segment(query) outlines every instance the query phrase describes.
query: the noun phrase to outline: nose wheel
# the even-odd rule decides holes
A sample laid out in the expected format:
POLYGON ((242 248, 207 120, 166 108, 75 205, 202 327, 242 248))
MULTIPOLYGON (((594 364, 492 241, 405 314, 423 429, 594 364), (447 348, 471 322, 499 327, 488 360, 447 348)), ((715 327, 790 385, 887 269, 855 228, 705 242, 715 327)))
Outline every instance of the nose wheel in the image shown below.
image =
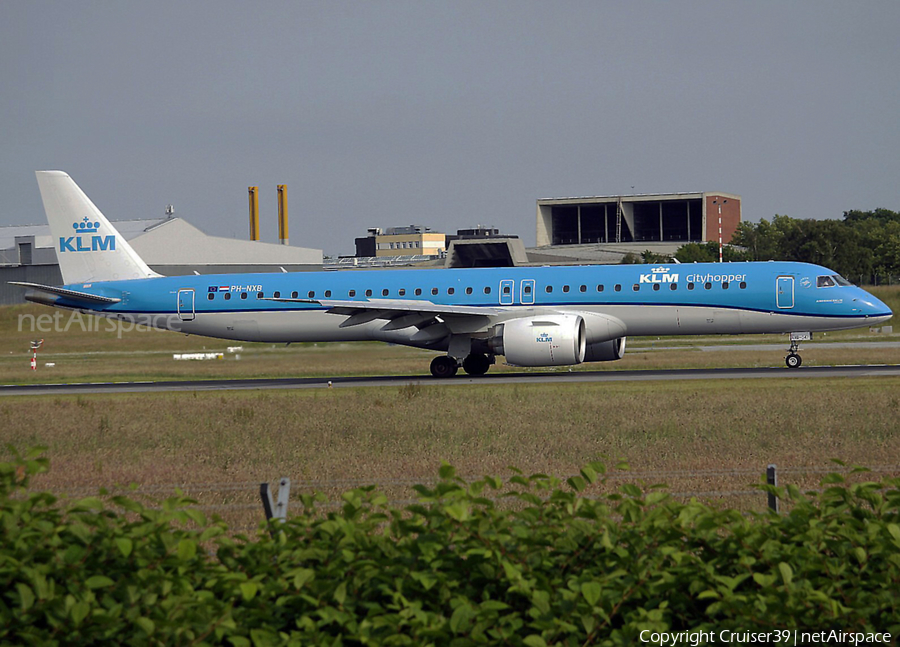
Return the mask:
POLYGON ((802 363, 802 360, 798 352, 800 341, 808 341, 812 338, 811 333, 807 332, 803 332, 799 333, 795 332, 790 334, 790 346, 788 354, 785 358, 786 366, 791 369, 800 367, 802 363))

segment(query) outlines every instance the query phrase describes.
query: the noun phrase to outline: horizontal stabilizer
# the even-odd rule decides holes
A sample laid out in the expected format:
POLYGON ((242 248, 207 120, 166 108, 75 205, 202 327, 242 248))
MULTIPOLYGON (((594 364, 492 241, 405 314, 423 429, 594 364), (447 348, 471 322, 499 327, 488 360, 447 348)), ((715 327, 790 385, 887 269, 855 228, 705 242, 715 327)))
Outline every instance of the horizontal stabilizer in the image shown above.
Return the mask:
POLYGON ((122 300, 118 298, 107 297, 69 289, 26 282, 8 282, 12 285, 15 285, 26 288, 59 296, 74 301, 78 301, 88 303, 94 305, 98 304, 103 305, 118 303, 122 300))

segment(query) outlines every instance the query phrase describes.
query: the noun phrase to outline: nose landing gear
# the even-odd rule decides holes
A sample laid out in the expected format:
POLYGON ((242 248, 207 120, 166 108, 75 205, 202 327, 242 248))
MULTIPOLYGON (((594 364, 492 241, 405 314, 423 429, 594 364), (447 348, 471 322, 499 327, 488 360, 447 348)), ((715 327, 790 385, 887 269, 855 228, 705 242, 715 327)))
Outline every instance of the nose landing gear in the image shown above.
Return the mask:
POLYGON ((800 341, 808 341, 812 338, 810 332, 798 332, 790 333, 790 346, 788 354, 785 358, 785 363, 788 368, 796 368, 800 367, 802 363, 802 359, 798 353, 800 341))

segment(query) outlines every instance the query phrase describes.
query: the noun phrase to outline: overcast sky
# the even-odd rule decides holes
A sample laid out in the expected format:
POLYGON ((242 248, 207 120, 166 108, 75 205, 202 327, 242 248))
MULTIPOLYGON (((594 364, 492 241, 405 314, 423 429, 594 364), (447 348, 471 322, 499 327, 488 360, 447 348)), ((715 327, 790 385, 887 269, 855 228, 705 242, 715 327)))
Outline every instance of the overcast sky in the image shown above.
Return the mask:
POLYGON ((799 218, 835 218, 848 209, 900 208, 900 1, 592 2, 234 2, 122 2, 2 0, 0 15, 0 225, 45 223, 34 170, 66 170, 110 219, 162 217, 166 205, 211 235, 248 236, 247 186, 259 185, 263 239, 277 240, 276 184, 288 184, 292 243, 347 255, 367 227, 421 224, 446 233, 478 224, 493 225, 534 245, 535 200, 548 197, 721 190, 742 195, 744 219, 753 221, 779 213, 799 218))

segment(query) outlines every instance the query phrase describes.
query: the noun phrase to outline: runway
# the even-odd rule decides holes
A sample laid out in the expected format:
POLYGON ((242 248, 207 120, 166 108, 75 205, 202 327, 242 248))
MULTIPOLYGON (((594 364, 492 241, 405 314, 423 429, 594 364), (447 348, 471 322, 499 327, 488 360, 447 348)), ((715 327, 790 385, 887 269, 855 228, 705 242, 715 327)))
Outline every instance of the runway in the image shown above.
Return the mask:
POLYGON ((487 374, 480 377, 459 376, 449 379, 437 379, 425 375, 313 378, 242 379, 226 380, 133 382, 9 385, 0 385, 0 396, 21 396, 214 391, 380 387, 397 387, 411 384, 433 386, 561 384, 603 382, 620 382, 743 379, 797 379, 822 378, 900 377, 900 365, 845 366, 802 367, 798 369, 773 368, 651 370, 570 372, 566 371, 487 374))

